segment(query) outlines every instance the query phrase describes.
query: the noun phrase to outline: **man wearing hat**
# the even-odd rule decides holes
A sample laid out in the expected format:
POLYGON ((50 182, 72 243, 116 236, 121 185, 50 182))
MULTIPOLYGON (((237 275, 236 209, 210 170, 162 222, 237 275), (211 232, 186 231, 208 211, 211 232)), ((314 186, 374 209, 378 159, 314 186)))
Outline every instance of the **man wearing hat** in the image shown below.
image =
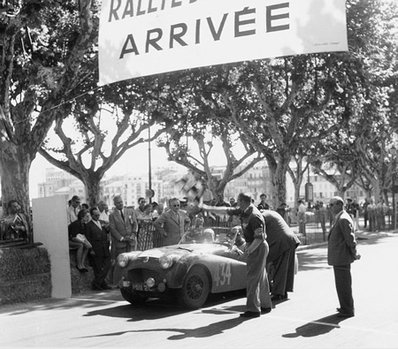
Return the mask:
POLYGON ((329 205, 334 216, 333 221, 328 238, 328 264, 333 266, 336 289, 340 305, 337 309, 339 317, 350 317, 354 316, 354 303, 352 293, 351 262, 361 258, 359 254, 358 256, 356 247, 357 243, 355 238, 353 221, 349 214, 344 209, 344 201, 340 196, 335 196, 330 201, 329 205))

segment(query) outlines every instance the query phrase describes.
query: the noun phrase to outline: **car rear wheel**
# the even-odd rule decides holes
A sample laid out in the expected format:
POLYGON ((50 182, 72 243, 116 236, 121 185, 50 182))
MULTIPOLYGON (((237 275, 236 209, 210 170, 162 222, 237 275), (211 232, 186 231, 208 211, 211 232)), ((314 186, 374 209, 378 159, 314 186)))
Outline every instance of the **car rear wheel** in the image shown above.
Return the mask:
POLYGON ((147 298, 141 295, 134 291, 126 289, 127 288, 121 288, 120 290, 122 295, 124 299, 132 304, 140 304, 144 303, 147 298))
POLYGON ((200 308, 206 301, 210 292, 210 283, 208 275, 204 269, 198 266, 194 266, 187 275, 184 280, 182 289, 180 291, 180 295, 179 300, 181 304, 185 307, 189 308, 194 309, 200 308))

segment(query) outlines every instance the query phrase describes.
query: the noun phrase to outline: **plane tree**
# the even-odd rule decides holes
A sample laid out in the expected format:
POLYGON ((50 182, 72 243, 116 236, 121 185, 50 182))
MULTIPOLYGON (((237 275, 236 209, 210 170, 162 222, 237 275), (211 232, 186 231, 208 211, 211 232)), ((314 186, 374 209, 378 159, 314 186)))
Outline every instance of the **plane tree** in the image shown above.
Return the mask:
POLYGON ((362 186, 369 196, 373 193, 377 202, 385 190, 391 187, 392 169, 392 162, 389 162, 389 150, 394 142, 394 125, 396 105, 397 57, 397 6, 393 3, 382 3, 378 1, 369 1, 365 3, 358 1, 349 1, 348 21, 350 54, 344 56, 339 70, 335 72, 341 88, 328 111, 342 127, 337 132, 330 134, 323 142, 323 154, 317 154, 314 166, 319 170, 327 164, 341 169, 334 178, 329 171, 328 176, 323 172, 326 178, 331 180, 342 195, 355 181, 362 186))
POLYGON ((87 0, 73 1, 38 0, 13 2, 16 6, 12 11, 0 12, 0 45, 1 49, 0 82, 0 170, 3 205, 11 199, 18 199, 27 212, 29 204, 29 170, 54 120, 68 109, 69 103, 81 91, 79 87, 91 74, 85 70, 84 62, 95 54, 94 43, 96 32, 98 7, 96 1, 87 0))
MULTIPOLYGON (((272 191, 269 195, 274 207, 286 201, 286 177, 292 158, 307 149, 317 140, 322 138, 330 129, 335 127, 322 112, 330 100, 337 87, 330 75, 331 61, 326 59, 321 60, 316 56, 307 55, 291 58, 267 60, 245 63, 235 69, 236 80, 222 87, 221 92, 224 103, 229 107, 234 124, 257 151, 264 155, 267 161, 271 175, 272 191)), ((302 180, 302 171, 296 184, 302 180)))
POLYGON ((48 137, 39 150, 40 154, 55 166, 71 174, 82 181, 85 187, 86 199, 90 206, 95 206, 101 198, 100 183, 106 173, 127 151, 142 143, 155 140, 171 126, 171 119, 167 119, 167 113, 156 109, 157 99, 160 93, 156 79, 146 78, 109 85, 76 99, 68 117, 61 116, 56 118, 53 134, 48 137), (148 137, 148 128, 156 125, 156 131, 148 137))
POLYGON ((230 119, 230 111, 222 102, 219 95, 213 91, 214 85, 219 83, 220 76, 218 73, 221 67, 210 67, 174 74, 174 78, 178 77, 178 85, 175 85, 168 101, 169 106, 179 117, 174 118, 174 126, 164 139, 159 140, 158 145, 164 148, 168 155, 168 159, 186 167, 193 177, 212 193, 213 198, 219 202, 223 202, 225 186, 231 181, 239 177, 264 158, 245 139, 240 136, 230 119), (225 162, 225 169, 221 172, 215 172, 211 159, 216 151, 215 142, 220 142, 225 162))

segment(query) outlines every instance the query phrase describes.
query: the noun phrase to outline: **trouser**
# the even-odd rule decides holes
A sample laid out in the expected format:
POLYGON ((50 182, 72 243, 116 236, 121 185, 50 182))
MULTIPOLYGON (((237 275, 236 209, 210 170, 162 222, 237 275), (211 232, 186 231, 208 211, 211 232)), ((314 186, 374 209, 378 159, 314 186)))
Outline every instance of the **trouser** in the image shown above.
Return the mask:
POLYGON ((325 217, 322 217, 320 222, 322 230, 323 235, 325 236, 326 232, 326 221, 325 217))
POLYGON ((346 264, 348 265, 333 266, 335 279, 335 284, 341 310, 345 313, 354 313, 354 302, 352 294, 352 287, 351 266, 350 264, 346 264))
POLYGON ((294 280, 294 274, 295 252, 295 247, 285 251, 275 260, 272 263, 274 267, 274 273, 271 293, 274 295, 284 295, 288 292, 293 292, 294 280))
POLYGON ((93 259, 93 263, 94 279, 94 283, 99 286, 103 285, 105 283, 105 279, 111 266, 111 260, 110 256, 94 256, 93 259))
POLYGON ((306 225, 305 221, 301 221, 300 219, 299 224, 299 234, 301 234, 305 236, 306 234, 306 225))
POLYGON ((266 260, 269 249, 268 245, 264 240, 247 258, 247 300, 246 305, 247 311, 260 312, 260 307, 268 308, 272 307, 269 291, 269 284, 266 269, 266 260))

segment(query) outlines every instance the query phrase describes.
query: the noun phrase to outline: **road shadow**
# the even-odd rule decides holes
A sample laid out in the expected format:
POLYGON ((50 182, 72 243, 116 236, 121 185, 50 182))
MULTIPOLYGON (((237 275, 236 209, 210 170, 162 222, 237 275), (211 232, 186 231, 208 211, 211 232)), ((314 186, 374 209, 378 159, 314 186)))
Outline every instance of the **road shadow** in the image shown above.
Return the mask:
POLYGON ((117 306, 99 309, 88 312, 83 316, 104 316, 118 318, 124 318, 130 321, 153 320, 159 319, 192 311, 179 306, 176 302, 174 298, 170 296, 161 299, 157 298, 149 299, 141 304, 131 304, 127 301, 122 305, 118 304, 117 306))
POLYGON ((245 321, 251 320, 246 318, 236 317, 236 318, 225 320, 207 325, 191 329, 187 328, 159 328, 153 329, 133 330, 113 332, 102 334, 95 336, 91 336, 79 337, 82 338, 105 337, 114 336, 119 336, 128 333, 134 333, 157 332, 170 332, 174 333, 177 332, 177 334, 172 335, 167 338, 169 340, 180 340, 188 338, 201 338, 210 337, 218 335, 239 325, 245 321))
POLYGON ((336 313, 310 322, 295 329, 295 332, 291 333, 283 334, 282 337, 287 338, 308 337, 312 337, 322 335, 330 332, 331 331, 340 327, 339 323, 347 319, 348 318, 344 318, 338 317, 338 314, 336 313))
MULTIPOLYGON (((129 321, 154 320, 185 313, 193 311, 192 309, 188 309, 181 306, 173 296, 169 296, 161 299, 150 299, 142 304, 131 304, 127 302, 121 306, 119 302, 117 306, 112 307, 108 307, 87 312, 84 316, 103 316, 119 318, 125 318, 129 321)), ((229 302, 235 299, 245 297, 245 290, 241 291, 236 291, 223 294, 211 294, 208 299, 204 307, 209 307, 217 305, 217 307, 221 306, 224 303, 229 302)), ((200 309, 196 311, 205 311, 200 309)), ((225 314, 226 311, 222 312, 225 314)))

